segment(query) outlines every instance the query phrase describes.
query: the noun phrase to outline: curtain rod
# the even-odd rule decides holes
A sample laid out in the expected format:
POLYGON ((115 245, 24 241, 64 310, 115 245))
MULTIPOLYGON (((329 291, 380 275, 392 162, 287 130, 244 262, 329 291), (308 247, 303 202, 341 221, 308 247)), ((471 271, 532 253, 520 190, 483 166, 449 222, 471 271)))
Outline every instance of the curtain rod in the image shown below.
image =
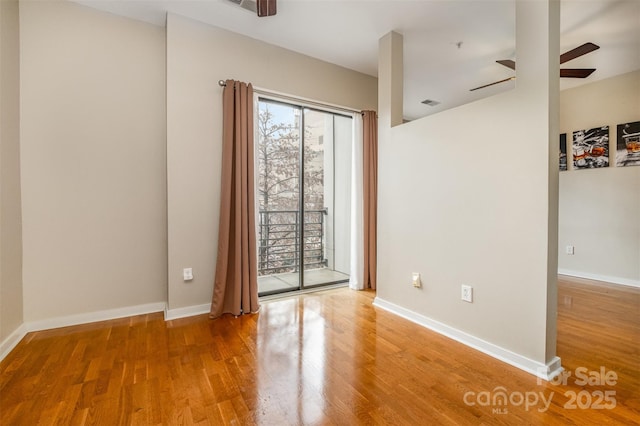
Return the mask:
MULTIPOLYGON (((284 99, 300 103, 303 103, 310 106, 314 106, 336 110, 351 113, 355 113, 362 114, 361 110, 350 108, 332 104, 319 102, 282 93, 268 90, 256 87, 254 87, 254 92, 262 95, 275 97, 284 99)), ((225 80, 219 80, 218 83, 221 87, 226 87, 226 83, 225 80)))

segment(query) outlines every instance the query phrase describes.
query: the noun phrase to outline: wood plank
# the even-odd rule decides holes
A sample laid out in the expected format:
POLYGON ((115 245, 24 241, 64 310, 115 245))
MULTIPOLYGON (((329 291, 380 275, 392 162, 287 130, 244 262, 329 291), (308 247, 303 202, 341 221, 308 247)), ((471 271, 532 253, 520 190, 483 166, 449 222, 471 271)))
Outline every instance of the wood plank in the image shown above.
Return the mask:
POLYGON ((566 370, 572 373, 566 385, 538 382, 536 377, 371 305, 376 293, 337 289, 265 302, 259 314, 237 318, 227 316, 211 321, 205 315, 164 322, 161 312, 28 334, 0 364, 0 424, 17 425, 50 424, 203 424, 284 424, 396 424, 494 424, 499 425, 534 424, 640 424, 640 289, 560 276, 558 296, 558 353, 566 370), (493 396, 501 388, 510 395, 519 394, 546 398, 550 405, 481 405, 477 398, 482 393, 493 396), (594 400, 598 391, 613 391, 616 405, 614 409, 571 408, 573 394, 594 400), (615 385, 576 384, 576 370, 582 366, 587 371, 612 370, 618 377, 615 385), (464 401, 471 391, 473 406, 464 401))

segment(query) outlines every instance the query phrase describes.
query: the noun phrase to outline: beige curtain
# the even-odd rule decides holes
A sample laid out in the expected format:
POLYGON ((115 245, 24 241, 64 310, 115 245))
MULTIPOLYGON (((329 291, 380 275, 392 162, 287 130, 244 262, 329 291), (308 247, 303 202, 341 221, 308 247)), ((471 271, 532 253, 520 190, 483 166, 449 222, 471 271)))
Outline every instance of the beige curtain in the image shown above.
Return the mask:
POLYGON ((363 170, 364 178, 363 183, 364 201, 363 210, 364 232, 364 288, 376 289, 376 273, 377 263, 376 259, 377 247, 377 176, 378 154, 377 121, 376 111, 363 111, 363 170))
POLYGON ((215 319, 225 313, 238 315, 255 312, 259 309, 257 283, 257 267, 254 198, 254 165, 253 90, 252 85, 227 79, 223 94, 223 137, 221 198, 217 261, 210 317, 215 319))

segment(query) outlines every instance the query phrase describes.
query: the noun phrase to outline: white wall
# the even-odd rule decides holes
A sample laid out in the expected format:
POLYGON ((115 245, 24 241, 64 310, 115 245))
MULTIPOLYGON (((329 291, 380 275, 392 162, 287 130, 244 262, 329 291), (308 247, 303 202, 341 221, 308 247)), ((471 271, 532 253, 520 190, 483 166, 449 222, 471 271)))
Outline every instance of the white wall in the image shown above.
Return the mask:
POLYGON ((615 167, 615 156, 618 124, 640 120, 640 70, 634 72, 564 91, 560 95, 560 133, 567 133, 568 159, 571 167, 571 140, 573 131, 608 125, 610 134, 610 167, 601 169, 571 170, 560 173, 559 246, 559 272, 568 274, 631 285, 640 286, 640 166, 615 167), (575 255, 567 255, 564 248, 568 245, 575 245, 575 255))
POLYGON ((468 343, 472 341, 490 352, 501 355, 526 369, 535 370, 539 366, 555 367, 555 281, 557 254, 557 178, 558 80, 556 76, 558 52, 559 14, 557 2, 517 2, 518 81, 515 90, 398 126, 400 115, 394 113, 398 100, 394 82, 401 68, 394 54, 395 37, 381 39, 379 148, 378 289, 377 303, 455 333, 468 343), (470 304, 460 300, 461 283, 474 286, 474 302, 470 304), (424 288, 415 290, 411 284, 411 272, 422 273, 424 288))
POLYGON ((209 26, 169 13, 167 20, 167 157, 168 191, 168 276, 169 286, 168 305, 170 310, 195 308, 189 312, 207 310, 211 300, 217 246, 221 163, 222 115, 221 103, 222 89, 217 82, 221 79, 233 79, 253 83, 256 87, 358 109, 375 109, 377 101, 376 79, 371 77, 221 29, 209 26), (193 267, 194 280, 186 283, 182 280, 182 270, 186 267, 193 267))
POLYGON ((20 1, 21 94, 21 171, 22 175, 24 316, 26 322, 166 301, 165 70, 165 29, 66 2, 20 1))
MULTIPOLYGON (((19 10, 17 0, 2 0, 0 4, 0 343, 4 340, 22 324, 23 318, 22 285, 22 251, 21 218, 19 128, 19 10)), ((0 345, 0 355, 3 350, 0 345)))

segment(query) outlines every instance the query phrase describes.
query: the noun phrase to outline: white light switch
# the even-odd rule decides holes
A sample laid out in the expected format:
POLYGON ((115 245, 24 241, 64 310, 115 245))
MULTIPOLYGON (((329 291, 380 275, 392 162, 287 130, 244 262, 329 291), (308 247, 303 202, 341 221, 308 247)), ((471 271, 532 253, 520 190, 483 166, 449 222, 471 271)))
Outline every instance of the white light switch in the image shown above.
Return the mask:
POLYGON ((461 288, 461 299, 464 301, 471 303, 473 302, 473 289, 471 286, 467 285, 462 285, 461 288))
POLYGON ((184 268, 183 271, 183 279, 184 281, 188 281, 193 280, 193 273, 192 268, 184 268))
POLYGON ((416 288, 420 288, 421 286, 421 284, 420 273, 412 273, 412 278, 413 286, 416 288))
POLYGON ((566 254, 569 255, 574 255, 574 246, 572 245, 567 245, 566 248, 566 254))

